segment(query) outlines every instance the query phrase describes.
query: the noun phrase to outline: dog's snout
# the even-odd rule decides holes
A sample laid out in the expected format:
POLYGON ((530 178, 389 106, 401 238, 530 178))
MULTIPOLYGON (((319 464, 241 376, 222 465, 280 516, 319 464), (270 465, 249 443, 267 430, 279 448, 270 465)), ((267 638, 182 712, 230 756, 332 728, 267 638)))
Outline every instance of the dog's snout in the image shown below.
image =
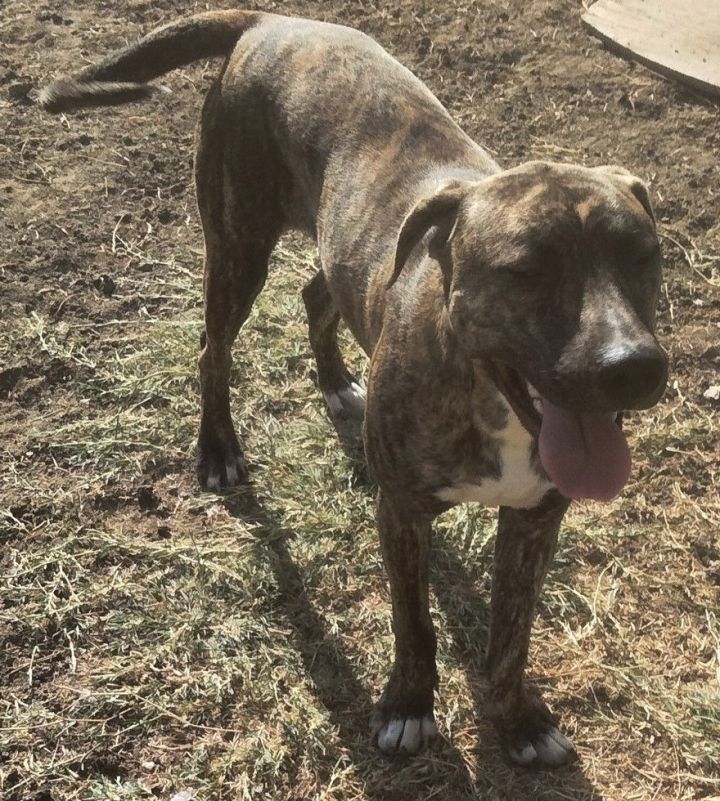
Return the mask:
POLYGON ((635 408, 642 408, 653 405, 658 400, 664 390, 667 379, 667 357, 658 347, 641 346, 635 349, 609 355, 600 364, 598 372, 598 383, 601 390, 616 409, 635 408))

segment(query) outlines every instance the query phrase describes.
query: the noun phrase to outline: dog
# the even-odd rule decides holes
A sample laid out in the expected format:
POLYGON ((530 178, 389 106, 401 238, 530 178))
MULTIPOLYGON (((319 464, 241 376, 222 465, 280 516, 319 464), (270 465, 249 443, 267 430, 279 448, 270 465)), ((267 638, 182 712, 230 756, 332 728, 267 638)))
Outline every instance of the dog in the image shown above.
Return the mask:
POLYGON ((395 648, 393 668, 372 716, 372 731, 381 751, 417 753, 435 736, 436 641, 427 598, 432 519, 457 503, 474 502, 500 507, 493 569, 487 663, 490 715, 512 760, 523 765, 556 766, 575 757, 574 747, 542 700, 527 686, 524 675, 534 611, 564 514, 572 499, 608 500, 618 494, 628 478, 631 457, 620 425, 622 410, 649 408, 662 397, 669 363, 653 332, 660 284, 660 251, 647 186, 623 168, 530 162, 505 171, 462 130, 424 84, 366 35, 346 27, 252 11, 205 12, 160 28, 74 77, 53 82, 40 93, 39 105, 52 112, 141 100, 158 91, 147 82, 194 60, 222 56, 225 64, 204 101, 194 172, 206 250, 204 278, 205 325, 199 362, 202 397, 196 468, 201 485, 215 491, 247 481, 246 463, 233 426, 229 404, 230 349, 267 277, 269 255, 283 231, 297 228, 316 239, 321 267, 303 291, 319 385, 333 417, 364 417, 363 435, 367 461, 378 485, 377 524, 391 591, 395 648), (341 318, 370 359, 366 392, 346 368, 335 334, 341 318))

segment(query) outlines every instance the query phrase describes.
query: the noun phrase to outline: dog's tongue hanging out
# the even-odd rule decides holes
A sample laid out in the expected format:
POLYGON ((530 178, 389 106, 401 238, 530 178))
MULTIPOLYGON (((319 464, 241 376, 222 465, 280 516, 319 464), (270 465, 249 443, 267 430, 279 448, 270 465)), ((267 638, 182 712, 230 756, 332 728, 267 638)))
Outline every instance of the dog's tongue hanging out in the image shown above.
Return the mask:
POLYGON ((624 435, 615 421, 616 414, 579 414, 559 408, 543 398, 543 413, 539 441, 539 454, 542 465, 549 477, 561 493, 570 499, 591 499, 601 501, 609 501, 621 491, 629 476, 631 465, 630 452, 624 435))

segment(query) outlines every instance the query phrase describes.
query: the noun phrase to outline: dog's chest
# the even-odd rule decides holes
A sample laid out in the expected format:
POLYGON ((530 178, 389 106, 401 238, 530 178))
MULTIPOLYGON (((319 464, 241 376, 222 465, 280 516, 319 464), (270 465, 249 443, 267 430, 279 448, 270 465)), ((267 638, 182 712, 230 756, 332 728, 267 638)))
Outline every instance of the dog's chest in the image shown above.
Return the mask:
POLYGON ((507 425, 494 436, 501 473, 499 478, 491 477, 475 478, 471 476, 463 476, 451 485, 443 487, 436 492, 436 496, 444 501, 452 503, 462 503, 473 502, 491 506, 502 505, 517 508, 530 508, 536 506, 552 485, 537 469, 534 464, 532 439, 513 412, 509 411, 507 425))

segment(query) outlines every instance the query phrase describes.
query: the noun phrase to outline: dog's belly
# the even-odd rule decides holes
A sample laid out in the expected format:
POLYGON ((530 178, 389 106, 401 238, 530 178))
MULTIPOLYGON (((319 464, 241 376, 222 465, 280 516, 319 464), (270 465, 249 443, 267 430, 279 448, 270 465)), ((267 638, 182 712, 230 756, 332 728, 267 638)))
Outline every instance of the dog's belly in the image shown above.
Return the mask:
POLYGON ((455 504, 472 502, 492 506, 502 505, 516 508, 531 508, 537 505, 548 490, 552 489, 552 483, 538 471, 534 464, 532 444, 532 439, 513 412, 509 409, 508 422, 504 430, 497 434, 499 459, 501 467, 501 478, 484 477, 476 480, 469 476, 438 490, 435 496, 444 501, 455 504))

